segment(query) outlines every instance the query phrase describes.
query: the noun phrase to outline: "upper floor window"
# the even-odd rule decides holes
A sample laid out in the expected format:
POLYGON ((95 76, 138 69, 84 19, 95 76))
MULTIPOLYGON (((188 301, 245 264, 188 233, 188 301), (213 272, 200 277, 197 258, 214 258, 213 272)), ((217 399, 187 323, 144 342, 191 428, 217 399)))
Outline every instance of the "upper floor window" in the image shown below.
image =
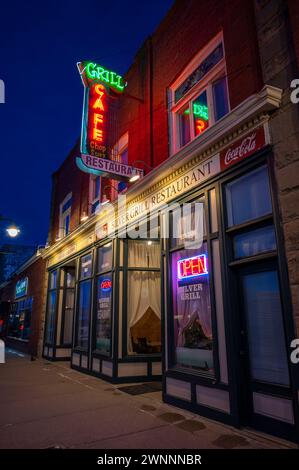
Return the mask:
POLYGON ((70 221, 71 213, 72 197, 72 193, 69 193, 64 199, 62 203, 60 205, 60 209, 59 230, 59 234, 58 238, 60 238, 66 236, 70 231, 70 221))
MULTIPOLYGON (((121 137, 116 143, 112 149, 111 154, 111 159, 120 163, 128 164, 128 133, 124 133, 121 137)), ((127 188, 127 183, 121 181, 114 180, 110 181, 112 186, 111 199, 112 200, 116 199, 118 194, 126 190, 127 188)))
POLYGON ((90 180, 90 210, 91 214, 94 214, 99 206, 100 202, 101 190, 101 177, 99 176, 91 175, 90 180))
POLYGON ((170 88, 168 94, 168 103, 171 141, 171 153, 174 153, 204 132, 212 125, 229 112, 229 103, 226 72, 224 49, 222 34, 219 34, 195 57, 182 73, 176 81, 170 88))

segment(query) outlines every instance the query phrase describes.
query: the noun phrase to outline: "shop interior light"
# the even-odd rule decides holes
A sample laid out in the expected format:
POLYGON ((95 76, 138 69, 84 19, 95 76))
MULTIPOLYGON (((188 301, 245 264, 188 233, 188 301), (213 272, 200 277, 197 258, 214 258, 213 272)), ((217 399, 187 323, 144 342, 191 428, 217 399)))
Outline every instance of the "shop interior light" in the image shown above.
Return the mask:
POLYGON ((16 226, 12 225, 13 226, 8 227, 6 230, 9 236, 9 237, 14 238, 20 233, 20 228, 19 230, 16 226))
POLYGON ((147 242, 147 243, 149 246, 152 245, 152 241, 150 240, 148 241, 147 242))

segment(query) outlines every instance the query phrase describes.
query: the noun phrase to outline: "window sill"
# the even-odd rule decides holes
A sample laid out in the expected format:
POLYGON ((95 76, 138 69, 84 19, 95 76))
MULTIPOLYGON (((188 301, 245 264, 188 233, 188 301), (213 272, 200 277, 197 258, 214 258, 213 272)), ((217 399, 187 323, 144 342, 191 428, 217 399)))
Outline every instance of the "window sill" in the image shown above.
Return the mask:
POLYGON ((17 341, 25 343, 28 343, 29 341, 28 339, 24 339, 11 336, 7 336, 7 339, 11 339, 17 341))

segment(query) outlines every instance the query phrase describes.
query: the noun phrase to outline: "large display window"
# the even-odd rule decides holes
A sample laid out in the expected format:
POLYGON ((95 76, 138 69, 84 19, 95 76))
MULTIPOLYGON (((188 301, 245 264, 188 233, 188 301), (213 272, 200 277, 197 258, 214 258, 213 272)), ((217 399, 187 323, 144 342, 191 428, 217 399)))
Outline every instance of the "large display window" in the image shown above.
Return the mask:
POLYGON ((78 303, 77 320, 75 342, 75 347, 85 350, 88 350, 89 338, 90 315, 91 305, 92 277, 92 254, 88 254, 80 258, 80 279, 78 285, 78 303))
POLYGON ((127 350, 130 355, 145 354, 153 354, 161 352, 161 302, 160 279, 160 242, 147 240, 128 240, 128 264, 127 287, 127 350))
POLYGON ((45 333, 45 344, 51 344, 54 342, 55 326, 56 315, 57 297, 57 287, 58 271, 56 270, 49 273, 49 282, 48 286, 49 286, 47 302, 47 313, 45 333))
POLYGON ((216 196, 215 187, 190 202, 184 202, 180 210, 170 214, 171 237, 169 243, 169 266, 170 296, 170 325, 172 333, 172 338, 169 343, 171 362, 171 367, 185 369, 214 376, 215 372, 214 356, 215 352, 215 338, 213 332, 213 313, 211 273, 212 269, 212 245, 211 238, 216 241, 218 237, 218 224, 216 208, 216 196), (189 203, 189 211, 186 210, 189 203))
POLYGON ((24 340, 29 340, 31 325, 32 306, 33 300, 32 296, 25 299, 11 304, 11 310, 9 318, 8 327, 8 336, 19 339, 24 340))
POLYGON ((172 286, 173 320, 175 365, 202 370, 213 371, 213 339, 211 313, 209 259, 206 242, 200 248, 174 251, 171 256, 172 286))
POLYGON ((95 347, 96 351, 106 355, 110 355, 111 351, 112 303, 112 287, 113 279, 112 272, 113 252, 112 241, 98 248, 97 257, 97 268, 96 289, 97 302, 96 307, 96 330, 95 347))

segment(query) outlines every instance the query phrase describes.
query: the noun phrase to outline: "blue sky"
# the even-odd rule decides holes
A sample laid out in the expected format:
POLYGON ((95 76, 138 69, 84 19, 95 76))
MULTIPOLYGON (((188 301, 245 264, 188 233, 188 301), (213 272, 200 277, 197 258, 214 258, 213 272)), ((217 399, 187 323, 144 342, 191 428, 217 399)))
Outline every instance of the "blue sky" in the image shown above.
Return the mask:
MULTIPOLYGON (((15 243, 40 244, 45 242, 48 228, 51 186, 51 175, 64 159, 74 144, 80 132, 83 91, 82 83, 76 68, 76 62, 85 59, 97 61, 105 66, 122 74, 128 69, 136 52, 147 36, 153 32, 172 4, 173 0, 118 1, 106 2, 99 0, 68 0, 22 1, 10 0, 1 3, 0 52, 0 79, 5 81, 6 103, 0 105, 0 159, 1 165, 0 204, 0 214, 13 218, 20 226, 22 233, 15 243)), ((0 243, 8 242, 4 232, 5 225, 1 223, 0 243)))

